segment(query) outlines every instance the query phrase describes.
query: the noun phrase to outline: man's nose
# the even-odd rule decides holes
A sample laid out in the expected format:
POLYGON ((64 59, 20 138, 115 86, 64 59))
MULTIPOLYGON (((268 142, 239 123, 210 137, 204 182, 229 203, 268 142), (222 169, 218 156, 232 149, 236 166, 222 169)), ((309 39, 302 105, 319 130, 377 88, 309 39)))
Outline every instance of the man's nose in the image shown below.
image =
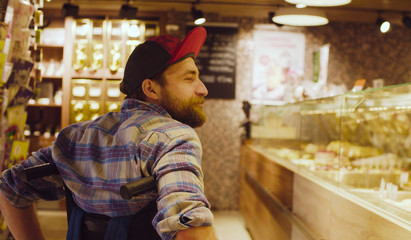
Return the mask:
POLYGON ((196 92, 197 92, 197 95, 204 97, 208 95, 208 91, 206 87, 203 82, 199 79, 199 84, 198 84, 196 92))

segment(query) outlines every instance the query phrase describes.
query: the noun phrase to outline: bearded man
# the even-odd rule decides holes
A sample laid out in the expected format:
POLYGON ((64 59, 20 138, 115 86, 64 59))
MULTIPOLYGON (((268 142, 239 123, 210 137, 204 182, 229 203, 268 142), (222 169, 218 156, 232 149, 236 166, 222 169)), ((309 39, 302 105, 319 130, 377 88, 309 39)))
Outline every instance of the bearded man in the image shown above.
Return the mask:
POLYGON ((203 108, 204 97, 209 93, 199 77, 199 72, 194 61, 198 54, 206 38, 206 30, 202 27, 197 27, 187 34, 183 42, 171 35, 162 35, 149 40, 136 47, 128 59, 120 89, 126 96, 121 108, 121 112, 111 112, 101 116, 95 120, 72 124, 61 131, 52 145, 34 153, 25 161, 2 173, 0 187, 0 208, 15 239, 44 239, 33 205, 38 199, 59 200, 68 191, 74 203, 70 216, 67 239, 193 239, 212 240, 216 239, 212 225, 213 217, 209 203, 204 193, 203 174, 201 167, 202 147, 199 139, 193 128, 199 127, 207 120, 203 108), (130 199, 122 199, 119 189, 123 184, 154 175, 156 185, 155 189, 130 199), (49 162, 57 167, 59 176, 45 177, 28 181, 24 176, 24 169, 49 162))

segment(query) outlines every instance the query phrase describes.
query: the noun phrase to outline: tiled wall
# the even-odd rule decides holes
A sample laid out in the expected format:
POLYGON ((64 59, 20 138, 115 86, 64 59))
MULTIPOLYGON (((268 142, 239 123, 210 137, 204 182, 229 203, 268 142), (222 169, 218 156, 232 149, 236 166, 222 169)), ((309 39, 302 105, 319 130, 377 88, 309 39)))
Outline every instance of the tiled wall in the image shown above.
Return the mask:
MULTIPOLYGON (((197 130, 203 145, 203 168, 205 176, 205 185, 206 193, 214 209, 238 209, 238 185, 240 150, 242 129, 240 125, 244 119, 242 108, 242 100, 250 100, 251 95, 253 44, 253 31, 256 24, 268 23, 266 18, 259 19, 247 18, 224 18, 217 15, 207 14, 208 22, 220 22, 237 23, 239 27, 239 35, 237 48, 236 91, 236 100, 219 100, 211 99, 207 100, 204 106, 208 119, 205 125, 197 130)), ((273 31, 303 32, 306 37, 306 48, 305 71, 307 76, 312 76, 312 67, 311 60, 313 51, 328 42, 331 46, 328 73, 328 82, 338 84, 344 83, 348 89, 351 89, 356 79, 364 78, 368 80, 379 78, 385 79, 385 84, 390 85, 411 82, 411 30, 402 26, 394 26, 392 31, 385 36, 377 35, 375 24, 343 23, 331 23, 325 26, 305 28, 285 27, 278 28, 273 26, 273 31)), ((191 22, 190 13, 170 12, 168 16, 168 24, 176 24, 180 26, 179 35, 183 37, 186 23, 191 22)), ((371 86, 369 81, 366 86, 371 86)))
MULTIPOLYGON (((367 86, 372 86, 371 80, 378 78, 383 78, 386 85, 390 85, 411 82, 411 29, 401 25, 394 25, 392 31, 384 35, 377 31, 376 25, 372 24, 338 23, 332 23, 322 27, 306 29, 307 50, 310 55, 310 46, 314 46, 317 44, 330 43, 329 73, 328 82, 335 83, 345 83, 348 89, 352 88, 353 84, 356 79, 365 78, 368 82, 367 86)), ((310 63, 310 59, 306 59, 306 68, 313 67, 310 63)))

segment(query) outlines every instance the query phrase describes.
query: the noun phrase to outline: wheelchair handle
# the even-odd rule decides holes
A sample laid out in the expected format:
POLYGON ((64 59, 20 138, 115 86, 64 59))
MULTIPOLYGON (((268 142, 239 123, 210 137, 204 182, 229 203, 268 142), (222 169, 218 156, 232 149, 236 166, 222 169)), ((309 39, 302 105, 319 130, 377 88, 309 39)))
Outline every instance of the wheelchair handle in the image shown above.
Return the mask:
POLYGON ((154 188, 155 188, 156 182, 154 176, 147 176, 149 177, 144 177, 141 179, 125 184, 120 187, 120 194, 123 199, 130 199, 134 196, 136 196, 154 188))
POLYGON ((24 169, 24 173, 25 175, 27 180, 31 180, 36 178, 59 174, 59 172, 57 168, 54 164, 46 163, 43 164, 31 167, 26 168, 24 169))

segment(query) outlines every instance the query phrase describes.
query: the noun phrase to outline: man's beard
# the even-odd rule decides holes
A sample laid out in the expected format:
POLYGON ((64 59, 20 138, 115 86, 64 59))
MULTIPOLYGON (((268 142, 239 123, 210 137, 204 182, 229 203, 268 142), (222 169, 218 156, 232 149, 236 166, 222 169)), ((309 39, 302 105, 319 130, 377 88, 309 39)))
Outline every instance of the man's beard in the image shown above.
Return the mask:
POLYGON ((204 102, 204 98, 200 97, 192 97, 186 101, 183 100, 175 96, 171 96, 168 91, 163 94, 161 103, 160 103, 171 116, 172 118, 190 126, 194 128, 202 126, 206 120, 206 116, 202 109, 202 105, 198 105, 204 102))

